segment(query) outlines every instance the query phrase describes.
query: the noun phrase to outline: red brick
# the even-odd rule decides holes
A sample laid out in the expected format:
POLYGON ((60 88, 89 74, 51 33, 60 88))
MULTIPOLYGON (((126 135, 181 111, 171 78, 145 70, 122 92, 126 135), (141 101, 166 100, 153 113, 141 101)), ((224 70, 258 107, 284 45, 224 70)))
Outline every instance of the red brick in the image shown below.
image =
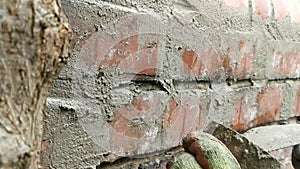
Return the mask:
POLYGON ((192 76, 196 76, 201 75, 203 70, 204 64, 201 59, 195 52, 196 51, 184 49, 182 56, 182 58, 184 65, 184 70, 185 74, 192 76))
MULTIPOLYGON (((138 49, 138 43, 137 45, 138 36, 134 35, 126 39, 123 39, 112 47, 107 51, 106 49, 106 53, 102 58, 100 50, 98 53, 96 49, 96 53, 90 53, 90 58, 84 57, 86 58, 80 58, 88 64, 88 65, 97 64, 101 67, 102 66, 115 66, 122 69, 121 70, 126 73, 141 74, 151 75, 154 76, 156 72, 157 62, 157 42, 153 42, 145 46, 138 49)), ((98 47, 102 49, 108 46, 103 44, 104 47, 96 42, 94 43, 98 45, 92 45, 96 48, 98 47)), ((79 56, 87 56, 83 54, 79 56)), ((92 49, 87 49, 90 50, 92 49)))
POLYGON ((274 8, 275 19, 278 20, 287 16, 288 16, 289 12, 288 2, 290 1, 282 0, 273 0, 273 4, 274 8))
POLYGON ((254 73, 254 65, 253 60, 254 62, 254 56, 252 52, 248 52, 250 53, 244 53, 244 56, 237 62, 237 66, 236 67, 233 71, 233 77, 238 78, 248 77, 246 76, 250 74, 253 75, 254 73))
POLYGON ((164 143, 169 147, 178 145, 181 141, 182 137, 195 128, 200 129, 204 125, 203 115, 200 115, 201 111, 201 108, 199 96, 179 92, 179 102, 175 99, 171 97, 166 101, 161 93, 153 92, 145 92, 137 96, 133 99, 129 105, 116 109, 114 116, 113 121, 109 123, 110 127, 110 132, 109 137, 113 152, 119 155, 123 153, 136 154, 142 150, 144 154, 158 149, 149 145, 144 145, 145 142, 160 144, 161 134, 163 134, 164 143), (140 119, 142 123, 133 123, 134 119, 140 119))
MULTIPOLYGON (((272 0, 273 2, 274 9, 275 19, 278 20, 287 16, 290 15, 291 19, 291 22, 296 23, 300 23, 300 2, 297 0, 288 0, 290 1, 282 0, 272 0)), ((260 16, 264 19, 270 17, 271 15, 271 0, 252 0, 253 12, 260 16)), ((238 8, 243 8, 247 7, 247 1, 243 0, 225 0, 225 5, 229 7, 238 8)))
POLYGON ((270 87, 272 88, 264 88, 258 93, 257 98, 258 107, 259 115, 254 119, 251 122, 255 124, 262 124, 268 122, 273 121, 280 116, 280 114, 282 98, 281 90, 279 88, 275 87, 270 87))
POLYGON ((225 70, 226 74, 226 76, 235 79, 242 78, 240 79, 252 77, 254 73, 254 58, 256 50, 256 46, 255 46, 254 42, 248 41, 246 41, 241 38, 241 40, 232 40, 231 36, 230 38, 229 38, 227 37, 222 40, 221 45, 222 43, 222 48, 226 50, 227 51, 220 52, 222 57, 222 64, 225 70))
POLYGON ((245 47, 245 41, 240 41, 238 45, 239 51, 231 49, 224 54, 224 52, 214 50, 209 47, 208 49, 201 51, 198 55, 195 51, 191 50, 184 49, 182 56, 182 58, 184 65, 184 71, 186 75, 192 76, 198 76, 210 78, 218 77, 225 78, 223 77, 241 78, 250 77, 248 76, 254 74, 254 57, 255 49, 251 48, 249 49, 245 47))
MULTIPOLYGON (((172 144, 179 143, 181 143, 181 139, 188 133, 193 129, 198 121, 199 113, 201 113, 200 103, 199 102, 197 97, 193 96, 194 97, 184 96, 185 97, 183 102, 172 112, 172 116, 176 115, 178 114, 177 118, 172 121, 171 120, 171 125, 165 130, 166 134, 166 141, 172 144)), ((204 120, 203 118, 202 121, 204 120)))
POLYGON ((245 41, 241 40, 238 45, 240 52, 243 48, 244 50, 245 45, 245 41))
POLYGON ((219 72, 221 71, 218 69, 222 68, 222 61, 219 53, 212 48, 211 47, 207 49, 200 52, 199 57, 200 55, 200 60, 202 64, 199 68, 202 75, 205 75, 210 78, 219 77, 223 77, 225 76, 225 72, 223 71, 219 72))
POLYGON ((270 16, 271 12, 270 2, 267 0, 252 0, 252 2, 253 8, 255 13, 263 18, 266 18, 270 16))
POLYGON ((238 43, 239 51, 230 50, 229 53, 231 59, 229 65, 231 65, 231 67, 226 68, 227 72, 226 70, 227 74, 228 74, 234 78, 243 78, 251 76, 254 74, 254 61, 255 49, 251 47, 252 48, 247 48, 248 43, 247 45, 243 40, 238 43), (236 60, 238 61, 233 61, 236 60))
POLYGON ((187 73, 191 73, 189 71, 195 68, 193 67, 197 67, 194 65, 197 63, 197 59, 198 57, 196 53, 194 52, 196 51, 184 49, 184 51, 182 57, 184 64, 185 68, 185 72, 187 73))
POLYGON ((264 88, 260 90, 248 91, 244 92, 241 97, 234 102, 235 111, 231 123, 231 128, 235 130, 244 130, 251 127, 263 124, 274 121, 279 118, 280 114, 282 99, 282 95, 280 89, 274 86, 269 88, 264 88), (256 110, 251 109, 256 104, 256 110), (254 99, 257 103, 252 103, 254 99), (256 95, 256 99, 252 98, 256 95))
POLYGON ((112 35, 106 32, 96 32, 92 34, 89 38, 85 40, 86 43, 82 46, 80 51, 78 55, 78 58, 83 61, 88 65, 100 65, 98 66, 107 65, 116 65, 118 64, 127 57, 137 52, 138 48, 138 44, 137 25, 136 21, 133 21, 126 24, 122 24, 115 26, 119 28, 116 36, 112 36, 112 35))
POLYGON ((246 5, 248 5, 246 0, 225 0, 225 2, 226 6, 236 8, 244 8, 248 6, 246 5))
POLYGON ((87 40, 85 45, 82 46, 82 49, 79 54, 79 59, 83 61, 88 65, 98 65, 99 67, 106 66, 115 66, 122 69, 122 71, 126 73, 139 74, 144 74, 154 76, 156 72, 157 62, 157 58, 158 44, 157 35, 153 35, 154 42, 153 40, 142 46, 138 44, 138 40, 140 36, 145 36, 142 34, 138 35, 136 28, 136 22, 132 20, 132 23, 128 23, 123 25, 118 25, 118 33, 115 37, 109 34, 96 32, 87 40))
POLYGON ((117 66, 119 69, 120 67, 122 71, 128 73, 132 73, 137 75, 142 74, 154 76, 156 72, 157 66, 157 50, 158 52, 157 45, 156 47, 157 42, 153 42, 151 46, 147 46, 143 47, 138 51, 135 53, 130 55, 124 59, 120 61, 120 62, 117 66))
POLYGON ((274 53, 273 62, 273 71, 272 71, 275 76, 281 75, 285 77, 287 76, 288 77, 294 76, 299 74, 300 70, 300 51, 286 52, 282 52, 278 51, 274 53))
POLYGON ((168 102, 168 106, 162 117, 165 121, 163 124, 163 128, 165 129, 169 128, 172 124, 178 117, 178 111, 176 111, 176 110, 178 106, 178 102, 177 104, 175 100, 171 98, 168 102))
POLYGON ((199 111, 198 116, 195 117, 195 125, 191 131, 201 131, 205 126, 205 120, 203 120, 207 118, 207 116, 201 106, 199 104, 199 111))
POLYGON ((129 124, 132 120, 141 118, 144 120, 148 120, 153 117, 158 116, 154 113, 161 111, 162 107, 158 107, 161 106, 160 102, 162 102, 161 97, 159 94, 155 93, 149 93, 147 94, 142 94, 137 96, 132 100, 131 104, 125 107, 118 108, 115 113, 114 119, 110 124, 116 131, 123 134, 129 136, 127 137, 140 138, 147 137, 147 132, 149 132, 146 127, 150 127, 148 126, 143 126, 141 126, 143 125, 127 127, 131 124, 129 124), (136 129, 136 127, 138 127, 137 132, 130 132, 136 129))
POLYGON ((293 108, 293 112, 295 116, 300 116, 300 86, 295 96, 295 99, 293 108))
MULTIPOLYGON (((202 42, 209 45, 204 47, 200 44, 194 48, 190 46, 183 47, 178 61, 184 65, 177 66, 176 59, 170 59, 171 64, 165 65, 163 56, 158 56, 161 46, 169 42, 164 36, 173 32, 156 32, 162 27, 167 26, 162 31, 168 31, 168 26, 162 23, 173 22, 176 26, 176 20, 165 18, 157 29, 151 30, 151 24, 156 23, 150 20, 142 21, 138 19, 134 19, 138 9, 132 9, 130 4, 110 3, 105 3, 103 7, 108 9, 104 16, 98 18, 97 14, 102 5, 98 6, 88 5, 86 10, 96 15, 86 15, 86 18, 77 18, 86 14, 84 13, 73 15, 71 19, 72 26, 80 28, 77 37, 85 30, 92 33, 81 40, 76 38, 76 46, 75 50, 79 50, 78 58, 89 66, 115 66, 128 73, 135 75, 143 74, 155 76, 157 72, 157 65, 169 68, 171 73, 176 73, 177 69, 185 68, 177 72, 184 72, 184 75, 177 75, 185 80, 184 76, 199 76, 205 78, 223 79, 229 77, 239 80, 220 93, 220 102, 207 106, 203 101, 215 103, 215 98, 208 97, 211 92, 217 92, 212 89, 207 89, 207 93, 203 92, 206 98, 202 99, 189 88, 189 93, 178 91, 178 98, 173 98, 164 91, 145 91, 134 97, 128 105, 121 104, 113 111, 112 122, 106 122, 104 118, 92 125, 98 125, 97 135, 88 135, 97 139, 105 139, 109 144, 98 149, 82 161, 91 164, 96 160, 91 159, 99 152, 116 154, 113 159, 118 155, 125 156, 141 154, 163 150, 180 145, 181 139, 186 133, 195 130, 201 130, 204 125, 207 111, 213 112, 208 118, 220 120, 226 123, 231 120, 231 127, 237 130, 244 130, 248 128, 277 120, 280 115, 281 104, 284 104, 284 111, 291 109, 290 101, 282 103, 282 91, 275 86, 262 88, 250 87, 244 87, 245 83, 238 78, 251 78, 256 70, 258 80, 266 80, 264 72, 271 73, 270 78, 282 77, 299 76, 300 59, 298 51, 284 52, 292 47, 278 40, 278 46, 282 46, 283 51, 276 47, 269 45, 257 48, 260 53, 256 56, 256 42, 267 43, 269 36, 265 34, 266 29, 262 26, 270 22, 258 21, 263 25, 251 24, 248 11, 248 2, 253 4, 255 18, 266 18, 271 16, 271 0, 225 0, 223 4, 228 10, 220 9, 218 2, 210 1, 205 2, 200 15, 195 18, 195 22, 205 19, 202 26, 206 31, 197 32, 212 40, 208 42, 202 42), (96 23, 92 21, 97 18, 108 22, 112 20, 116 25, 109 27, 104 24, 105 30, 99 29, 95 32, 91 28, 96 23), (133 17, 132 21, 121 23, 122 12, 128 14, 126 21, 133 17), (210 34, 218 25, 222 27, 214 34, 210 34), (274 48, 277 50, 273 56, 268 55, 274 48), (148 31, 157 35, 144 35, 148 31), (214 16, 206 18, 212 11, 214 16), (228 97, 229 104, 227 104, 227 94, 233 97, 228 97), (140 119, 141 123, 132 123, 140 119), (258 35, 252 36, 253 31, 258 35), (223 113, 217 114, 218 110, 223 113), (228 40, 223 37, 228 36, 228 40), (266 66, 262 64, 266 61, 266 66), (255 65, 260 66, 255 69, 255 65)), ((273 0, 275 19, 279 20, 290 14, 291 22, 299 23, 299 0, 273 0)), ((45 153, 40 155, 47 156, 45 163, 53 158, 57 156, 50 150, 59 151, 60 145, 68 147, 68 143, 62 140, 59 135, 53 135, 53 143, 63 142, 55 147, 48 141, 42 142, 42 148, 45 153)), ((185 27, 177 27, 182 36, 170 37, 171 39, 186 36, 182 39, 172 40, 172 44, 166 44, 173 46, 182 45, 180 41, 189 40, 199 36, 184 33, 185 27)), ((54 168, 58 164, 65 166, 77 160, 78 155, 83 153, 78 151, 70 152, 72 158, 53 161, 54 168)), ((300 87, 298 93, 290 97, 295 97, 293 113, 300 116, 300 87)), ((287 40, 296 39, 297 28, 291 28, 290 34, 284 33, 282 38, 287 40)), ((282 23, 277 27, 281 33, 284 28, 293 25, 288 23, 282 23)), ((70 128, 70 138, 78 139, 71 135, 77 134, 76 129, 70 128)), ((163 15, 165 11, 156 8, 157 3, 152 5, 159 11, 156 16, 163 15)), ((86 143, 94 147, 90 141, 85 139, 78 143, 86 143)), ((208 82, 198 83, 204 88, 208 87, 208 82)), ((167 56, 173 55, 170 50, 163 50, 167 56)), ((271 34, 277 31, 270 27, 271 34)), ((150 4, 141 8, 152 8, 150 4)), ((290 88, 288 93, 284 92, 284 96, 288 95, 290 88)), ((64 120, 65 116, 58 117, 64 120)), ((69 14, 74 11, 69 9, 69 14)), ((82 121, 86 124, 90 121, 82 121)), ((212 86, 215 85, 212 79, 212 86)), ((175 14, 180 18, 180 14, 175 14)), ((193 46, 197 42, 192 42, 193 46)), ((298 49, 296 44, 294 49, 298 49)), ((98 163, 103 161, 99 159, 98 163)), ((177 4, 182 8, 186 8, 177 4)), ((149 13, 153 17, 157 17, 149 13)))
POLYGON ((246 115, 250 114, 250 106, 246 100, 245 101, 245 97, 243 97, 236 101, 235 101, 234 105, 235 109, 234 116, 232 119, 231 124, 231 128, 235 130, 243 130, 247 128, 248 127, 247 124, 248 123, 246 119, 245 118, 246 115))
POLYGON ((211 48, 202 51, 201 52, 200 54, 196 54, 193 50, 190 50, 184 49, 182 56, 184 67, 185 74, 191 76, 199 76, 206 77, 210 78, 216 75, 217 71, 218 68, 222 67, 222 64, 220 58, 216 52, 211 48))
MULTIPOLYGON (((161 97, 158 93, 147 92, 139 95, 135 97, 129 105, 116 109, 114 115, 113 121, 108 124, 110 125, 109 132, 109 138, 111 145, 110 151, 118 155, 131 155, 136 154, 140 151, 151 151, 151 147, 152 146, 143 145, 149 147, 150 147, 148 150, 142 150, 143 143, 152 142, 154 141, 157 134, 156 130, 160 129, 159 123, 155 124, 153 121, 149 121, 149 118, 155 116, 155 112, 160 112, 163 105, 159 103, 162 102, 161 97), (142 124, 132 122, 135 120, 135 119, 145 121, 144 125, 142 124), (146 124, 149 123, 149 125, 146 124)), ((158 120, 162 120, 159 117, 158 120)))
MULTIPOLYGON (((105 54, 103 58, 97 58, 100 59, 99 67, 100 66, 106 65, 111 66, 116 66, 122 62, 125 59, 136 53, 138 49, 138 45, 137 43, 138 39, 138 35, 135 35, 125 39, 121 39, 120 41, 109 48, 109 49, 105 54)), ((98 47, 101 45, 97 46, 98 47)))
POLYGON ((300 23, 300 1, 298 0, 290 0, 288 1, 289 5, 289 9, 291 20, 291 22, 296 23, 300 23))

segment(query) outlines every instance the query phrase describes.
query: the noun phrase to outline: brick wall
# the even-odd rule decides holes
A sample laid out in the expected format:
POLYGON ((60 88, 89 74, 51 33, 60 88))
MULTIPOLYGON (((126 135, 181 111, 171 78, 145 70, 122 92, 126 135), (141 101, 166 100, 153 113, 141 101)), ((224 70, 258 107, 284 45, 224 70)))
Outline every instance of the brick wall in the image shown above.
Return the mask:
MULTIPOLYGON (((41 164, 45 168, 94 168, 102 163, 113 161, 122 157, 140 158, 147 154, 161 152, 180 145, 182 136, 193 130, 202 130, 206 123, 213 120, 224 124, 238 131, 244 131, 253 127, 269 124, 296 121, 296 117, 300 115, 299 97, 300 93, 300 50, 300 1, 294 0, 208 0, 136 1, 114 0, 63 0, 62 5, 74 32, 72 57, 55 82, 47 102, 45 116, 42 158, 41 164)), ((283 151, 289 159, 290 149, 271 153, 276 155, 283 151)), ((287 161, 286 168, 291 164, 287 161)))

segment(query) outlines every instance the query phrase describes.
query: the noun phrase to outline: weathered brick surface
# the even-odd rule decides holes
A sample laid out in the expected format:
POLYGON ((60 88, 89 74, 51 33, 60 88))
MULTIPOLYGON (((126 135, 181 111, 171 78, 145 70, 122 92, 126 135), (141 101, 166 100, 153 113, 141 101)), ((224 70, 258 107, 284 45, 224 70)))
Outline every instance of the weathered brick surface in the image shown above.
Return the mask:
POLYGON ((256 0, 252 0, 252 5, 254 13, 255 13, 263 18, 266 18, 270 16, 271 14, 271 5, 268 3, 271 1, 264 1, 256 0))
POLYGON ((294 113, 295 116, 300 116, 300 87, 296 90, 294 98, 293 110, 292 113, 294 113))
POLYGON ((248 1, 246 0, 225 0, 225 4, 229 7, 243 8, 248 7, 248 1))
POLYGON ((282 0, 273 0, 274 11, 275 19, 279 20, 289 15, 289 8, 288 4, 290 4, 286 1, 282 0))
POLYGON ((282 97, 281 90, 276 86, 271 86, 271 87, 255 89, 246 91, 239 91, 234 94, 237 95, 242 95, 234 101, 235 112, 231 124, 232 129, 237 130, 244 130, 247 128, 259 125, 278 120, 280 116, 280 111, 282 101, 282 97))
POLYGON ((243 131, 253 127, 290 119, 300 115, 299 95, 300 91, 300 56, 299 1, 271 0, 267 1, 255 0, 234 0, 198 1, 192 0, 156 1, 89 1, 65 0, 62 4, 74 31, 73 38, 74 49, 70 61, 55 82, 47 103, 42 151, 42 163, 43 167, 70 168, 81 168, 94 167, 105 161, 113 161, 121 157, 133 156, 138 157, 151 153, 163 151, 179 145, 183 136, 192 130, 202 130, 207 122, 214 120, 224 124, 236 130, 243 131))

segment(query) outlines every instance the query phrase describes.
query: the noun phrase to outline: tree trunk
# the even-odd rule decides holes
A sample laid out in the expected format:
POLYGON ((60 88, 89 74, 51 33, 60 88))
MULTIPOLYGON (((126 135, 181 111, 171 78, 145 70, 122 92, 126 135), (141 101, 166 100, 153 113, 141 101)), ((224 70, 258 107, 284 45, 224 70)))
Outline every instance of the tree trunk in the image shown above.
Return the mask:
POLYGON ((39 168, 38 165, 42 131, 42 116, 49 87, 51 86, 52 80, 56 77, 68 54, 67 47, 69 43, 70 31, 66 22, 66 19, 62 13, 58 0, 1 0, 0 5, 0 106, 0 168, 39 168))

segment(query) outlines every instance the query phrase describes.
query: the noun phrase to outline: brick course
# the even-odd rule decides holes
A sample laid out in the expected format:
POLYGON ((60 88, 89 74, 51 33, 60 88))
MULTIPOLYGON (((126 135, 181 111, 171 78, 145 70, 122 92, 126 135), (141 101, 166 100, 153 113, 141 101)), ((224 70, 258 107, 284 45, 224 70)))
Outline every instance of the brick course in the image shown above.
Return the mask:
POLYGON ((209 121, 214 120, 239 131, 244 131, 250 128, 295 118, 300 115, 299 101, 300 85, 300 47, 298 43, 300 39, 299 29, 300 15, 298 8, 300 4, 297 0, 290 1, 272 0, 234 0, 200 1, 196 4, 194 0, 182 1, 161 1, 156 3, 135 1, 128 3, 121 1, 82 1, 68 0, 63 2, 63 7, 73 28, 74 51, 68 64, 54 83, 45 114, 45 126, 42 159, 43 166, 63 168, 96 166, 103 162, 113 161, 121 157, 138 156, 163 151, 179 145, 183 136, 192 130, 201 130, 209 121))

